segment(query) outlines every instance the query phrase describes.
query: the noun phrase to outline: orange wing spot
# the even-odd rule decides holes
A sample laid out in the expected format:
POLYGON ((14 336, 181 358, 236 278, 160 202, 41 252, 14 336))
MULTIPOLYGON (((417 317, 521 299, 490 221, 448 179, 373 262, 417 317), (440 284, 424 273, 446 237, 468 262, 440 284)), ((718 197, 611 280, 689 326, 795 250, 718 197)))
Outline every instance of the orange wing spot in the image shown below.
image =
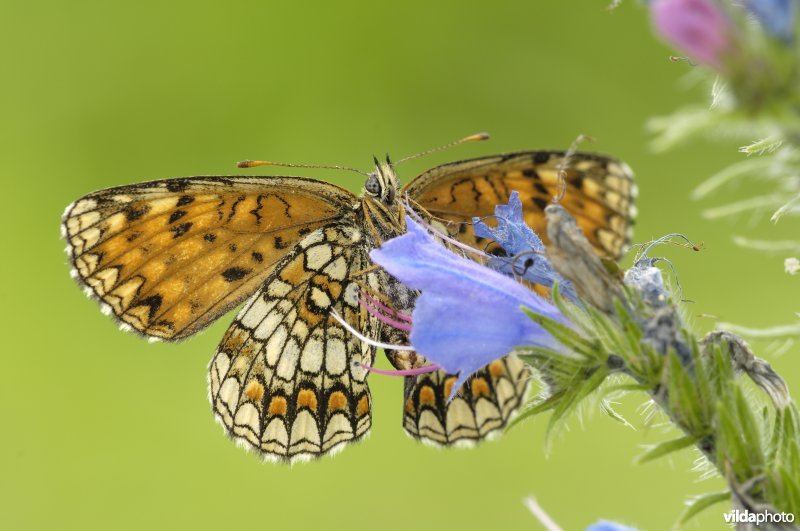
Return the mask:
POLYGON ((333 411, 344 409, 347 405, 347 398, 343 392, 339 391, 334 391, 330 396, 328 402, 328 410, 333 411))
POLYGON ((316 395, 312 390, 305 389, 298 392, 297 399, 297 404, 298 408, 302 407, 306 407, 316 412, 317 406, 317 399, 316 395))
POLYGON ((447 378, 444 384, 444 393, 446 397, 449 397, 452 391, 452 388, 455 383, 457 379, 455 376, 447 378))
POLYGON ((503 364, 500 360, 496 360, 489 364, 489 371, 491 375, 495 378, 499 378, 505 374, 505 369, 503 364))
POLYGON ((306 273, 303 264, 303 255, 298 255, 298 257, 284 267, 280 274, 280 279, 292 285, 296 285, 305 280, 306 273))
POLYGON ((334 281, 327 282, 327 290, 333 300, 338 300, 341 295, 342 291, 342 284, 334 281))
POLYGON ((287 402, 285 398, 281 396, 276 396, 271 399, 269 407, 268 412, 270 416, 282 416, 286 414, 287 410, 287 402))
POLYGON ((419 396, 419 400, 421 404, 429 406, 435 405, 435 394, 433 389, 429 386, 423 386, 420 390, 419 396))
POLYGON ((245 395, 251 400, 255 402, 260 402, 264 395, 265 390, 262 384, 257 381, 251 381, 247 386, 245 390, 245 395))
POLYGON ((412 415, 415 413, 415 409, 413 400, 410 397, 406 402, 405 409, 408 414, 412 415))
POLYGON ((367 395, 363 395, 359 401, 357 405, 356 413, 359 418, 368 414, 370 410, 370 406, 369 399, 367 395))
POLYGON ((481 378, 476 378, 472 381, 471 386, 472 394, 477 397, 482 396, 488 396, 490 393, 490 389, 488 384, 485 379, 481 378))

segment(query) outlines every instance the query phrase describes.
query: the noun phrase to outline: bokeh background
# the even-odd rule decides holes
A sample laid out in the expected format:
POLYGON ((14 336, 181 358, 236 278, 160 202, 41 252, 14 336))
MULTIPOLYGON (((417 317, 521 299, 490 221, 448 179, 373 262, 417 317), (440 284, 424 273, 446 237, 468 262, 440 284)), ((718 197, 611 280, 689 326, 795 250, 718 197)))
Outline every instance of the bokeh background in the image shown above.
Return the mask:
MULTIPOLYGON (((691 470, 696 455, 688 451, 644 466, 632 463, 643 447, 675 435, 661 425, 647 427, 639 410, 643 396, 629 396, 619 408, 639 430, 628 429, 597 412, 574 419, 545 456, 545 416, 473 450, 442 451, 418 445, 401 432, 402 381, 373 375, 374 426, 371 438, 333 458, 291 468, 264 463, 231 444, 213 421, 206 395, 206 366, 230 319, 225 317, 204 333, 180 344, 151 344, 121 331, 71 282, 58 227, 63 207, 81 195, 103 187, 173 176, 236 173, 234 161, 250 158, 369 167, 372 153, 402 157, 484 129, 492 133, 492 142, 463 146, 408 163, 400 173, 407 180, 431 165, 455 159, 526 148, 565 148, 581 133, 597 138, 588 148, 621 157, 635 169, 640 189, 638 242, 678 231, 706 244, 701 254, 670 246, 657 250, 675 263, 697 330, 710 330, 716 317, 756 327, 790 322, 797 309, 798 280, 782 273, 782 258, 734 247, 730 236, 781 237, 797 227, 791 218, 774 227, 763 218, 707 222, 700 216, 701 208, 749 194, 747 188, 729 190, 702 205, 688 201, 688 193, 701 179, 739 158, 735 142, 696 143, 662 155, 650 152, 644 122, 690 101, 704 101, 705 88, 680 83, 690 66, 667 60, 671 51, 652 37, 645 7, 631 1, 609 14, 606 0, 338 2, 36 2, 4 0, 0 36, 4 75, 0 90, 3 197, 1 283, 2 361, 0 393, 0 529, 388 529, 541 529, 520 501, 531 492, 564 529, 581 529, 602 516, 650 530, 668 529, 676 520, 688 495, 719 490, 723 484, 691 470)), ((798 347, 775 357, 776 344, 754 343, 795 390, 800 386, 798 347)), ((360 179, 347 173, 301 169, 290 173, 314 176, 359 189, 360 179)), ((689 529, 724 529, 721 504, 688 525, 689 529)))

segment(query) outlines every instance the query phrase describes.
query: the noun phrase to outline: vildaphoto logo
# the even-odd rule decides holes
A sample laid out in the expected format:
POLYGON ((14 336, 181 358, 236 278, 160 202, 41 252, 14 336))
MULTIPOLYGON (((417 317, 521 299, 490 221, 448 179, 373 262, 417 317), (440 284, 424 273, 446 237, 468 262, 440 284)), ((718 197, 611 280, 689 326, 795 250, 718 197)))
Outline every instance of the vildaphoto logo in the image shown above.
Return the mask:
POLYGON ((732 524, 735 523, 753 523, 757 524, 770 523, 793 523, 795 520, 795 514, 780 512, 782 513, 764 511, 762 512, 752 512, 746 510, 733 510, 723 515, 726 523, 732 524))

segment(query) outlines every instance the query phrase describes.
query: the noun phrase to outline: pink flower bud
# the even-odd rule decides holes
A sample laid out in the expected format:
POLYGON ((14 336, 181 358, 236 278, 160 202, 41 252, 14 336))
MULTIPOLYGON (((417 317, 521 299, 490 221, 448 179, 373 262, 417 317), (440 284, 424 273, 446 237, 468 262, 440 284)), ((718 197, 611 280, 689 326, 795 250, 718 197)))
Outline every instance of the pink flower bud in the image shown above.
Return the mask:
POLYGON ((730 52, 733 45, 731 37, 732 28, 728 15, 712 0, 653 0, 651 8, 652 21, 658 33, 666 40, 694 60, 718 69, 722 68, 725 56, 730 52))

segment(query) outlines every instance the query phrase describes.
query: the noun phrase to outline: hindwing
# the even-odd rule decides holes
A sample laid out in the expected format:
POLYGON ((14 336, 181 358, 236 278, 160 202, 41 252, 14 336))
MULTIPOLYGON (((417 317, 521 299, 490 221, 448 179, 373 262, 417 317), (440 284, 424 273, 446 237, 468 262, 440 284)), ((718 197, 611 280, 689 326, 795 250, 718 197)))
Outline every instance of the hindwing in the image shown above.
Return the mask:
MULTIPOLYGON (((299 242, 269 275, 263 287, 242 309, 228 330, 209 367, 210 397, 214 413, 230 435, 267 459, 291 461, 308 459, 336 451, 348 443, 364 436, 371 427, 370 397, 363 365, 372 366, 375 349, 353 336, 330 314, 334 310, 352 327, 368 337, 377 338, 379 321, 358 305, 359 284, 364 278, 355 278, 357 273, 369 264, 365 237, 356 226, 338 224, 317 229, 299 242)), ((368 277, 367 282, 375 284, 380 280, 368 277)))

